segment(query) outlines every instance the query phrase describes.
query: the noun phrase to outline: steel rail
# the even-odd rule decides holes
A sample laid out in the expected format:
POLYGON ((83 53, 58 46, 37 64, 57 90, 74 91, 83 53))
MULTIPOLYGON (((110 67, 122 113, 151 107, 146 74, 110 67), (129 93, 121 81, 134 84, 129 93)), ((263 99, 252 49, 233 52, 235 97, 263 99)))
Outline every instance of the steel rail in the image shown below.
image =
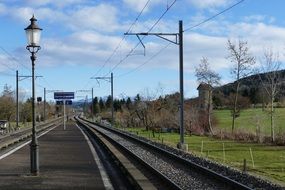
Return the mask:
MULTIPOLYGON (((18 131, 15 132, 10 134, 6 134, 6 135, 0 138, 0 150, 6 149, 6 148, 16 144, 29 138, 31 135, 32 134, 31 129, 33 127, 28 127, 28 128, 18 131)), ((39 125, 37 125, 37 129, 36 132, 39 133, 40 133, 58 124, 59 120, 60 121, 62 120, 59 118, 56 119, 55 119, 39 125)))
POLYGON ((217 180, 228 185, 233 188, 236 189, 252 190, 252 188, 245 185, 228 177, 200 165, 184 158, 180 157, 177 155, 169 151, 156 146, 148 142, 146 142, 131 135, 120 131, 117 129, 104 126, 100 124, 89 121, 90 120, 82 119, 85 121, 91 124, 96 125, 103 128, 107 130, 115 133, 121 136, 132 140, 149 148, 157 151, 165 155, 186 166, 193 168, 197 171, 217 180))
MULTIPOLYGON (((109 137, 109 136, 98 130, 92 126, 90 126, 90 124, 94 124, 93 125, 95 124, 87 120, 76 118, 77 121, 81 123, 83 122, 79 120, 82 120, 89 123, 89 124, 88 126, 95 130, 106 139, 113 144, 114 144, 124 151, 125 152, 130 156, 136 160, 150 171, 157 177, 165 184, 170 188, 168 189, 182 190, 182 188, 180 187, 172 181, 169 178, 146 162, 138 156, 133 153, 122 145, 117 142, 113 139, 109 137)), ((85 124, 86 126, 86 123, 82 123, 85 124)))

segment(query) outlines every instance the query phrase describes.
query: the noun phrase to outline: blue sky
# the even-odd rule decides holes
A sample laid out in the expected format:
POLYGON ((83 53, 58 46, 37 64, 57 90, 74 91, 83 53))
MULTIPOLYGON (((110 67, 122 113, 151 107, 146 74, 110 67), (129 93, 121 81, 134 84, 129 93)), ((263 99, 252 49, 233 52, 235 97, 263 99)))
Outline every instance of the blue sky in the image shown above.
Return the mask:
MULTIPOLYGON (((29 20, 34 13, 38 20, 38 24, 43 28, 41 42, 42 49, 37 53, 36 73, 45 77, 36 79, 36 90, 37 96, 42 96, 44 86, 48 90, 59 90, 68 91, 89 90, 93 87, 95 96, 107 96, 110 92, 110 84, 104 80, 99 83, 89 78, 95 76, 109 76, 111 70, 114 74, 114 93, 116 97, 135 96, 138 92, 148 96, 156 96, 175 92, 179 90, 178 59, 178 47, 173 44, 169 45, 166 41, 150 36, 143 39, 146 49, 146 55, 142 56, 143 50, 142 46, 138 46, 132 55, 125 58, 138 42, 136 36, 127 36, 122 40, 123 34, 127 31, 147 2, 147 0, 42 0, 0 0, 0 88, 7 84, 15 90, 15 73, 18 68, 20 75, 30 75, 31 69, 30 55, 25 48, 26 42, 24 28, 29 25, 29 20), (120 45, 112 56, 114 49, 120 45)), ((265 48, 271 48, 277 53, 284 69, 285 27, 285 13, 282 9, 285 5, 285 0, 246 0, 229 11, 202 25, 184 33, 184 86, 186 98, 197 96, 195 70, 203 56, 208 58, 211 68, 222 76, 222 83, 233 81, 230 71, 232 65, 230 61, 226 59, 228 53, 226 45, 228 39, 235 41, 239 39, 247 40, 251 52, 256 58, 258 64, 265 48)), ((185 30, 190 27, 236 3, 239 0, 177 0, 156 26, 153 28, 152 32, 178 32, 178 21, 183 20, 185 30)), ((150 0, 143 12, 132 28, 132 32, 147 32, 174 0, 150 0)), ((21 94, 24 99, 31 95, 31 80, 27 79, 19 82, 21 94)), ((78 92, 76 95, 78 100, 85 96, 91 97, 91 93, 78 92)), ((50 93, 46 96, 51 101, 54 95, 50 93)))

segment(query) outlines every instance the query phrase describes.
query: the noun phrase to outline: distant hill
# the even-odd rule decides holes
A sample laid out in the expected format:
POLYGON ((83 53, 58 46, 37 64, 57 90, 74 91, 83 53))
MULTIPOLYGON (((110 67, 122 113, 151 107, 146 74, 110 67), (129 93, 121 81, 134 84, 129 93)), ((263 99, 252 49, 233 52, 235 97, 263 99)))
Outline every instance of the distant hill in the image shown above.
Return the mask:
MULTIPOLYGON (((263 73, 261 74, 257 74, 253 75, 240 79, 240 87, 239 94, 244 97, 248 98, 252 104, 255 104, 265 102, 268 96, 264 91, 263 84, 262 86, 261 79, 264 80, 268 73, 263 73)), ((235 86, 236 82, 232 82, 234 83, 229 83, 225 85, 218 87, 214 88, 214 101, 215 103, 215 98, 221 98, 222 95, 225 98, 229 97, 231 93, 235 93, 235 86)), ((285 70, 281 70, 277 72, 277 74, 279 78, 280 90, 276 98, 276 102, 284 98, 285 96, 285 70)))

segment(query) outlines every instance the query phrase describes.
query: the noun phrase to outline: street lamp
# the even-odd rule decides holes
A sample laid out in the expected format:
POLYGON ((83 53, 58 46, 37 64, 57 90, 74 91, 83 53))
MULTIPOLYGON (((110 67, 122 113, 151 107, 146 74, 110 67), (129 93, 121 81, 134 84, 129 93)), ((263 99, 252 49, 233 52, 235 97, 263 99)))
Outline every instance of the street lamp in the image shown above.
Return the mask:
POLYGON ((39 43, 40 39, 41 30, 42 30, 36 23, 37 19, 34 16, 30 19, 31 23, 27 28, 25 28, 27 39, 28 44, 25 48, 31 53, 32 71, 32 140, 30 146, 30 152, 31 170, 31 174, 34 175, 38 175, 39 171, 39 153, 38 144, 36 136, 35 121, 35 80, 34 69, 36 57, 35 55, 40 49, 39 43))

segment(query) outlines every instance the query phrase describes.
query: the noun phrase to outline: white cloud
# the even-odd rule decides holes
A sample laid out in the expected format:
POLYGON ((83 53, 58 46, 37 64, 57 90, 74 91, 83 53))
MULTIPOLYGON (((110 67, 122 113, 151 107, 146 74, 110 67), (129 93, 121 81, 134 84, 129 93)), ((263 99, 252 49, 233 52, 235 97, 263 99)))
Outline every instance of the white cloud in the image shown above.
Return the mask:
POLYGON ((51 5, 55 6, 59 8, 63 8, 63 7, 75 4, 77 4, 85 2, 85 0, 56 0, 58 1, 54 0, 27 0, 25 3, 30 6, 37 7, 49 5, 51 5))
POLYGON ((252 46, 253 53, 258 54, 262 51, 263 51, 264 47, 272 47, 280 52, 284 50, 285 46, 285 28, 276 26, 274 25, 269 25, 262 23, 257 23, 251 24, 241 22, 243 23, 237 23, 229 26, 230 35, 236 38, 241 36, 242 37, 248 40, 250 46, 252 46))
MULTIPOLYGON (((225 58, 228 56, 227 41, 229 38, 233 40, 240 39, 248 40, 248 45, 251 53, 258 58, 262 56, 265 47, 272 47, 275 52, 283 52, 285 47, 285 28, 263 23, 245 23, 244 22, 232 24, 228 23, 224 23, 225 29, 219 34, 215 35, 203 34, 195 32, 184 34, 184 66, 186 73, 191 73, 193 74, 195 66, 198 66, 202 57, 207 57, 209 60, 211 68, 217 72, 226 72, 230 73, 230 69, 233 65, 225 58)), ((178 48, 176 45, 172 45, 158 56, 145 65, 142 69, 163 68, 178 70, 178 48)), ((128 58, 120 67, 129 69, 134 68, 144 63, 147 59, 164 47, 163 41, 146 42, 146 57, 138 56, 128 58)), ((284 54, 280 54, 280 60, 285 61, 284 54)))
POLYGON ((29 7, 21 7, 17 8, 15 7, 10 9, 8 14, 18 21, 20 21, 28 24, 29 20, 32 16, 33 14, 41 23, 41 20, 45 20, 47 21, 57 23, 55 22, 62 23, 68 18, 64 13, 48 8, 37 8, 37 9, 29 7), (19 14, 13 14, 13 12, 17 12, 19 14))
POLYGON ((31 18, 35 12, 33 8, 27 7, 21 7, 19 8, 12 8, 9 10, 9 14, 12 15, 12 16, 14 19, 27 22, 27 20, 31 18))
MULTIPOLYGON (((124 3, 129 7, 135 11, 139 12, 143 9, 146 4, 148 0, 123 0, 124 3)), ((164 2, 163 0, 153 0, 149 2, 147 6, 144 10, 146 12, 152 7, 153 7, 158 4, 164 2)))
MULTIPOLYGON (((39 21, 43 20, 53 24, 57 24, 64 28, 64 36, 56 37, 43 38, 42 45, 42 51, 39 52, 40 66, 47 66, 56 67, 60 64, 65 64, 101 66, 110 55, 121 40, 122 31, 126 29, 129 25, 120 18, 119 8, 111 4, 101 4, 94 6, 83 5, 74 7, 68 11, 64 10, 53 9, 49 6, 43 6, 53 2, 49 0, 38 2, 41 6, 36 9, 32 7, 11 7, 7 10, 4 5, 0 3, 0 14, 8 14, 19 20, 23 21, 27 23, 34 12, 39 21)), ((262 15, 250 15, 243 18, 243 22, 232 23, 221 16, 201 26, 196 32, 184 32, 184 66, 186 74, 193 76, 194 69, 200 62, 200 60, 203 56, 208 58, 210 63, 211 68, 218 72, 223 72, 228 70, 232 66, 226 58, 228 54, 227 49, 227 38, 235 39, 242 38, 247 40, 251 51, 256 56, 261 56, 264 48, 270 46, 275 50, 280 52, 284 51, 285 45, 285 28, 270 24, 268 24, 269 20, 273 21, 273 18, 262 15)), ((144 41, 146 48, 146 56, 131 55, 128 59, 118 66, 126 71, 137 67, 142 64, 164 47, 166 43, 163 40, 148 36, 144 41)), ((179 57, 178 56, 178 46, 171 45, 159 55, 152 60, 141 69, 151 69, 156 68, 178 70, 179 57)), ((108 65, 108 69, 116 64, 138 43, 135 36, 127 38, 127 42, 123 42, 121 46, 116 53, 108 65)), ((199 9, 214 8, 226 6, 231 0, 219 0, 215 1, 211 0, 200 1, 188 0, 199 9)), ((152 32, 177 32, 178 26, 177 22, 172 20, 164 19, 155 28, 152 32)), ((144 21, 140 21, 133 29, 134 32, 145 32, 152 26, 155 21, 148 17, 144 21)), ((146 0, 137 1, 129 0, 124 0, 125 3, 136 11, 140 11, 146 0)), ((199 15, 191 21, 195 24, 202 20, 206 17, 199 15)), ((139 45, 135 52, 141 54, 144 49, 139 45)), ((154 6, 156 2, 163 2, 160 0, 152 1, 150 6, 154 6)), ((281 61, 285 61, 284 55, 280 54, 281 61)), ((75 1, 64 1, 71 3, 75 1)))
POLYGON ((245 16, 244 18, 244 22, 250 23, 251 22, 266 22, 270 24, 271 24, 275 22, 275 18, 271 16, 263 15, 248 15, 250 16, 245 16))
POLYGON ((188 0, 189 3, 195 7, 199 9, 210 9, 214 8, 223 7, 227 5, 233 1, 231 0, 188 0))
POLYGON ((7 13, 6 12, 7 7, 3 4, 0 3, 0 15, 3 14, 7 13))
MULTIPOLYGON (((45 66, 52 67, 56 66, 60 63, 61 64, 76 65, 87 65, 100 66, 111 54, 115 46, 117 46, 121 39, 119 36, 115 36, 105 35, 92 31, 83 31, 74 33, 64 38, 47 38, 43 39, 42 44, 42 49, 40 57, 41 57, 41 66, 45 66)), ((123 42, 114 57, 114 62, 118 61, 119 54, 125 55, 133 45, 126 42, 123 42)))
POLYGON ((114 6, 106 4, 99 4, 101 5, 90 7, 82 7, 78 10, 70 15, 71 17, 69 21, 70 21, 71 25, 72 28, 81 30, 85 28, 89 29, 93 29, 99 31, 106 31, 111 32, 119 28, 117 17, 117 10, 114 6))
POLYGON ((48 8, 39 8, 35 10, 35 16, 40 20, 46 20, 53 23, 63 23, 67 21, 68 21, 68 15, 67 15, 62 12, 58 11, 48 8))
POLYGON ((16 61, 14 61, 6 55, 2 54, 0 54, 0 72, 3 71, 11 71, 11 70, 13 71, 16 67, 17 66, 15 62, 16 61))
MULTIPOLYGON (((60 25, 60 28, 65 27, 76 31, 79 30, 90 30, 90 29, 103 32, 112 32, 123 27, 119 25, 118 17, 118 13, 117 8, 111 5, 107 4, 100 4, 96 6, 84 6, 78 7, 72 10, 67 11, 63 11, 51 8, 47 6, 45 7, 35 8, 27 6, 17 7, 10 7, 9 9, 5 9, 5 6, 3 5, 4 9, 3 14, 9 15, 16 20, 26 23, 32 16, 34 14, 37 19, 46 21, 53 24, 60 25)), ((1 13, 1 5, 0 3, 0 15, 1 13)))

